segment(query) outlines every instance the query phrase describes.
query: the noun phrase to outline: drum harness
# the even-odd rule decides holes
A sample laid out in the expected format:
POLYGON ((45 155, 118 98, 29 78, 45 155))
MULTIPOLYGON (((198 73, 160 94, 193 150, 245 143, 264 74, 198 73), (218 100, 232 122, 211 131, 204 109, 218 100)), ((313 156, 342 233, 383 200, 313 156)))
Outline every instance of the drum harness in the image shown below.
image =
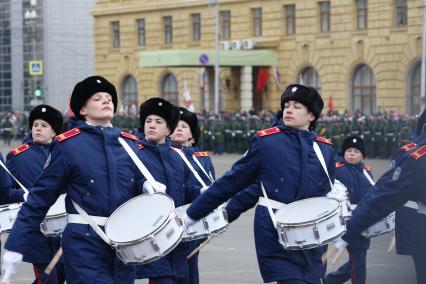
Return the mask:
POLYGON ((26 202, 27 198, 27 197, 29 193, 28 189, 21 183, 19 181, 7 168, 1 160, 0 161, 1 168, 2 166, 6 171, 17 183, 23 190, 24 192, 24 199, 26 202))
MULTIPOLYGON (((259 197, 259 200, 258 205, 264 206, 267 207, 270 216, 275 228, 277 228, 277 222, 275 214, 273 213, 273 209, 277 209, 287 204, 281 202, 269 199, 266 193, 266 191, 262 181, 260 181, 261 189, 262 189, 263 197, 259 197)), ((330 184, 330 188, 333 190, 334 186, 329 176, 325 161, 319 146, 314 140, 313 144, 313 148, 326 174, 330 184)))
MULTIPOLYGON (((89 224, 92 228, 98 235, 101 238, 108 244, 114 248, 117 248, 117 246, 105 233, 100 227, 105 225, 109 217, 94 216, 88 215, 83 208, 80 207, 75 201, 71 199, 72 203, 79 214, 68 214, 68 223, 89 224)), ((117 137, 120 143, 126 151, 137 167, 151 185, 155 185, 156 181, 150 172, 123 138, 117 137)))
MULTIPOLYGON (((208 186, 206 184, 195 169, 193 167, 183 152, 183 150, 177 148, 171 147, 182 159, 193 174, 194 176, 204 189, 205 188, 208 186)), ((209 179, 210 181, 210 178, 201 165, 202 164, 197 164, 202 170, 204 173, 209 179)))

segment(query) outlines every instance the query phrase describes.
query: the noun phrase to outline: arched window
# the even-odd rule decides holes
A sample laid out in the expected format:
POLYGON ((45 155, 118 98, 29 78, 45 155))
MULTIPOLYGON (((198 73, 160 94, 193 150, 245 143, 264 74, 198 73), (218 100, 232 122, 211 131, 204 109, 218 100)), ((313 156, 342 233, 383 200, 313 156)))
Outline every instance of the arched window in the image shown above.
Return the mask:
POLYGON ((121 104, 125 107, 123 108, 127 108, 133 105, 138 106, 138 102, 137 100, 138 96, 137 91, 137 83, 135 79, 132 75, 128 75, 123 79, 122 88, 122 93, 121 104))
POLYGON ((408 102, 407 106, 408 108, 407 112, 412 115, 419 114, 421 109, 420 108, 420 99, 421 77, 421 62, 417 62, 414 67, 408 80, 410 86, 406 89, 409 91, 408 98, 408 102))
POLYGON ((306 67, 299 73, 298 78, 298 83, 304 85, 313 87, 317 89, 320 94, 321 92, 321 84, 318 73, 317 72, 313 67, 306 67))
POLYGON ((164 99, 169 101, 174 104, 177 105, 179 104, 178 90, 178 86, 176 78, 173 74, 169 73, 164 76, 164 77, 162 81, 161 92, 164 99))
POLYGON ((376 82, 372 71, 369 66, 363 64, 356 67, 354 74, 353 72, 352 91, 352 109, 354 112, 359 110, 366 115, 374 114, 376 111, 376 82))

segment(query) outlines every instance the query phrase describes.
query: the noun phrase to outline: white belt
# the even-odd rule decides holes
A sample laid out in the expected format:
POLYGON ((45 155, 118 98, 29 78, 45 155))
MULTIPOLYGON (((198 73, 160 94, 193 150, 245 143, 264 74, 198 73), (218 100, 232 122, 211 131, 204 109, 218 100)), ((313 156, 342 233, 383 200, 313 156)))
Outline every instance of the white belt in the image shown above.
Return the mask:
POLYGON ((426 215, 426 204, 419 202, 418 203, 418 213, 421 214, 426 215))
MULTIPOLYGON (((270 199, 269 200, 269 201, 271 205, 272 209, 278 209, 286 205, 285 203, 280 202, 270 199)), ((259 200, 257 204, 263 206, 267 207, 267 203, 268 205, 266 198, 262 197, 259 197, 259 200)))
POLYGON ((408 201, 402 206, 407 207, 413 209, 418 210, 419 208, 418 204, 416 202, 412 201, 408 200, 410 201, 408 201))
MULTIPOLYGON (((89 224, 78 214, 68 214, 68 223, 83 224, 89 224)), ((106 223, 108 219, 108 217, 95 216, 89 215, 92 220, 98 225, 101 226, 105 226, 106 223)))

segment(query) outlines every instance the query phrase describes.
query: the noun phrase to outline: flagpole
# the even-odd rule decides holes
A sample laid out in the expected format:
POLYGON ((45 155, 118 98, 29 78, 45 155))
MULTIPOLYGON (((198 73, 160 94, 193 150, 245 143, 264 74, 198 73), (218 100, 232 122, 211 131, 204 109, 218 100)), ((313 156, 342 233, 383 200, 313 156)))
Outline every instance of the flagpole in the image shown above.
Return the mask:
POLYGON ((426 0, 424 0, 423 7, 423 29, 422 40, 423 44, 422 49, 422 53, 421 72, 421 76, 420 105, 420 114, 425 108, 425 102, 426 104, 425 97, 425 90, 426 62, 426 0))

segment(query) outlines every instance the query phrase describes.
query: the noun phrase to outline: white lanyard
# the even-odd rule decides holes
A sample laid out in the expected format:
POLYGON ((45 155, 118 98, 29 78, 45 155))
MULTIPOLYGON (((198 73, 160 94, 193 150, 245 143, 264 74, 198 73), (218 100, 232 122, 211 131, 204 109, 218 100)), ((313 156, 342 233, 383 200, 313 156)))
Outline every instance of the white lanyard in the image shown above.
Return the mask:
POLYGON ((313 142, 313 147, 316 154, 327 176, 330 184, 330 189, 333 191, 334 186, 329 176, 328 171, 326 166, 325 161, 319 146, 316 141, 313 142))
POLYGON ((192 155, 193 160, 195 161, 197 165, 207 177, 213 184, 214 180, 212 176, 208 174, 198 159, 195 155, 192 155))
POLYGON ((29 193, 28 189, 16 179, 16 178, 7 168, 1 160, 0 159, 0 164, 6 171, 17 183, 24 191, 27 194, 24 194, 24 197, 25 201, 26 201, 28 193, 29 193))
POLYGON ((373 179, 371 177, 366 170, 367 169, 363 169, 363 172, 366 178, 367 178, 371 185, 375 185, 375 183, 373 179))
POLYGON ((275 214, 273 212, 272 208, 271 203, 266 193, 265 187, 264 186, 261 180, 260 183, 264 198, 266 199, 266 206, 267 208, 272 221, 275 228, 277 227, 277 222, 275 214))
POLYGON ((208 186, 205 183, 199 175, 197 171, 193 168, 191 164, 187 158, 181 150, 173 147, 171 147, 175 152, 179 154, 179 155, 191 171, 195 177, 198 181, 204 188, 208 186))

